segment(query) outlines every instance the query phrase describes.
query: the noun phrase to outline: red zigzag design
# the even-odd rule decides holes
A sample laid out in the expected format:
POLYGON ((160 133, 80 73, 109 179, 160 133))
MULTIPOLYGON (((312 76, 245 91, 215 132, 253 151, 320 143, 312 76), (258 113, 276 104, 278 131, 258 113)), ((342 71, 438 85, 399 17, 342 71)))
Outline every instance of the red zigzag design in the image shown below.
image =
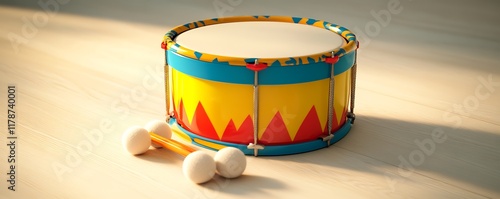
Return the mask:
MULTIPOLYGON (((193 119, 190 124, 181 98, 179 106, 179 110, 174 113, 176 118, 183 118, 178 120, 179 124, 191 132, 210 139, 219 140, 234 143, 245 144, 253 142, 253 120, 249 114, 242 123, 238 129, 231 118, 228 123, 221 138, 218 135, 201 102, 199 102, 194 113, 193 119)), ((285 123, 279 111, 278 111, 270 122, 259 140, 259 143, 266 144, 284 144, 292 142, 291 138, 285 123)), ((328 131, 328 125, 326 125, 323 131, 321 125, 315 106, 312 106, 298 130, 293 142, 309 141, 317 138, 328 131)), ((345 123, 347 111, 344 109, 340 123, 333 122, 332 131, 335 132, 339 127, 345 123)), ((335 113, 333 116, 333 121, 337 121, 335 113)))
POLYGON ((222 140, 229 142, 243 144, 247 144, 253 142, 253 130, 254 130, 252 117, 251 119, 250 115, 248 115, 242 123, 239 128, 236 127, 233 120, 231 119, 227 125, 223 135, 222 140))

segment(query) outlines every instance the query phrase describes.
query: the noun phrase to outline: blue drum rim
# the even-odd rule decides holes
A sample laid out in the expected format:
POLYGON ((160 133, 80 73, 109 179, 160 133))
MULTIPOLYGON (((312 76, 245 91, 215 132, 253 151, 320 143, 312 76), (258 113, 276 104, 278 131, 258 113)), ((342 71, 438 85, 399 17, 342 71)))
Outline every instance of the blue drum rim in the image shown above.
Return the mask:
MULTIPOLYGON (((254 82, 254 72, 244 67, 236 67, 220 62, 204 62, 187 57, 171 51, 167 51, 168 61, 169 66, 178 71, 191 76, 207 80, 237 84, 245 84, 252 85, 254 82)), ((277 85, 303 83, 315 81, 329 78, 330 75, 331 65, 324 62, 316 62, 318 63, 304 64, 287 67, 282 67, 278 65, 272 65, 259 72, 259 85, 277 85)), ((339 58, 339 60, 335 65, 334 74, 338 75, 350 69, 354 63, 354 51, 339 58)))

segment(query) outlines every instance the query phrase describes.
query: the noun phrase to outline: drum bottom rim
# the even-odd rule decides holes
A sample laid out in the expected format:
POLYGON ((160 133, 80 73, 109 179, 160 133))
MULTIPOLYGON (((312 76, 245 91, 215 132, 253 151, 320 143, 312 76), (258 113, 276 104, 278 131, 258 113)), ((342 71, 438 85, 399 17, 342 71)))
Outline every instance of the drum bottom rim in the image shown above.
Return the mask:
MULTIPOLYGON (((177 135, 198 146, 209 149, 214 150, 219 150, 224 147, 234 147, 239 149, 246 155, 254 155, 254 149, 247 149, 248 145, 242 144, 231 143, 218 140, 209 139, 193 133, 184 128, 178 124, 176 118, 172 117, 168 122, 172 127, 174 129, 179 129, 172 132, 177 135)), ((327 141, 323 141, 320 137, 318 139, 300 143, 289 144, 285 145, 267 145, 262 149, 258 151, 258 156, 272 156, 289 155, 303 153, 318 150, 329 146, 327 141)), ((330 140, 330 145, 334 144, 344 138, 349 132, 352 126, 352 118, 347 118, 344 124, 338 130, 333 133, 334 135, 330 140)))

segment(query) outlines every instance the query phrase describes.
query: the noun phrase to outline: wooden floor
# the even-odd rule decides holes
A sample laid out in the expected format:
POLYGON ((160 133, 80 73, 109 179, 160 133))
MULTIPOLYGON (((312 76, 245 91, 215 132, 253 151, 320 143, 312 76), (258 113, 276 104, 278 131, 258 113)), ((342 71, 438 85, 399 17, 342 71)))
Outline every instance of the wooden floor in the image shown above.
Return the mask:
POLYGON ((500 5, 497 1, 363 0, 337 2, 323 1, 254 1, 247 0, 125 1, 42 0, 27 3, 12 0, 0 3, 0 130, 0 198, 205 198, 419 198, 500 198, 500 5), (131 125, 143 125, 152 119, 164 119, 165 107, 162 69, 164 61, 160 43, 164 33, 175 26, 196 20, 223 16, 256 14, 291 15, 322 19, 348 27, 360 37, 356 107, 357 120, 348 136, 332 147, 304 154, 276 157, 248 157, 248 166, 242 178, 227 180, 218 177, 206 184, 196 185, 185 179, 181 171, 182 157, 165 150, 153 150, 142 156, 130 156, 121 149, 120 139, 122 132, 131 125), (16 191, 9 191, 9 143, 7 131, 8 85, 16 86, 16 191), (377 18, 378 13, 390 13, 377 18), (45 2, 58 3, 45 6, 45 2))

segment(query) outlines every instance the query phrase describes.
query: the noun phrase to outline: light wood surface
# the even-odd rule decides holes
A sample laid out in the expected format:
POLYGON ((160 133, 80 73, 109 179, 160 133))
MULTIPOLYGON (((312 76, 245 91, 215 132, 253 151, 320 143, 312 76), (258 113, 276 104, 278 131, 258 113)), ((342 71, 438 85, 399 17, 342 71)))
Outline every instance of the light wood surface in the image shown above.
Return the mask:
POLYGON ((432 1, 428 0, 344 1, 228 1, 224 0, 206 1, 107 1, 59 0, 56 11, 47 15, 37 2, 48 2, 41 0, 28 2, 10 1, 0 3, 0 133, 0 198, 218 198, 471 198, 500 198, 500 14, 498 1, 432 1), (221 16, 258 14, 289 15, 316 18, 340 24, 353 30, 361 39, 356 94, 356 122, 347 137, 329 148, 303 154, 277 157, 248 157, 248 165, 243 177, 229 180, 217 178, 206 184, 198 185, 188 182, 181 172, 182 157, 166 150, 154 150, 137 157, 126 154, 122 149, 120 139, 122 132, 131 125, 143 125, 152 119, 164 119, 165 107, 162 69, 164 60, 160 44, 163 34, 175 26, 196 20, 221 16), (7 85, 16 84, 16 130, 18 138, 16 144, 16 192, 7 190, 8 157, 10 150, 7 145, 7 85), (380 13, 389 12, 390 22, 384 17, 380 23, 371 12, 380 13), (16 50, 12 45, 13 34, 24 38, 16 50), (36 29, 27 28, 36 19, 36 29), (395 5, 396 10, 392 13, 387 11, 395 5), (218 10, 213 4, 224 7, 218 10))

